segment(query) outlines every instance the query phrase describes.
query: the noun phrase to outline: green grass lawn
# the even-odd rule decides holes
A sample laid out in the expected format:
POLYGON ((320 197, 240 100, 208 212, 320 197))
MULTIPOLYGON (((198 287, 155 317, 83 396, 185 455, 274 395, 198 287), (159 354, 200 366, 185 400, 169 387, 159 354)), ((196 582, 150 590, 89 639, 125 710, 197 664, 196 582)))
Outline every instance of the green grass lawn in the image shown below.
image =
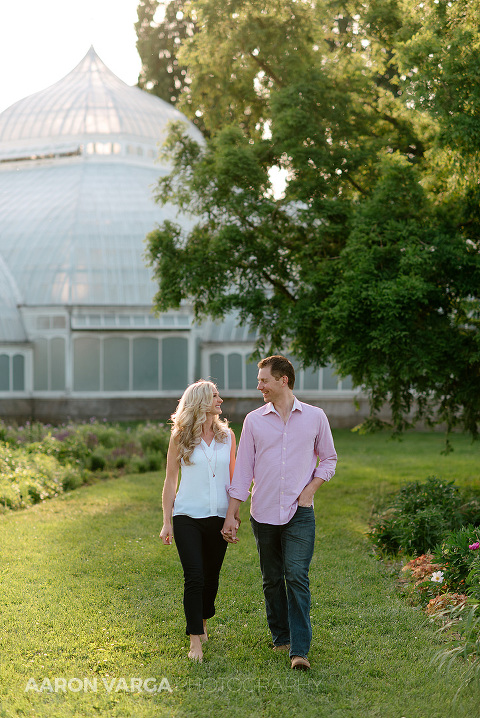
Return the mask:
POLYGON ((480 691, 467 687, 452 704, 457 691, 462 685, 462 665, 443 675, 431 663, 432 655, 443 645, 435 627, 420 610, 409 607, 396 593, 395 580, 374 557, 365 535, 373 500, 407 480, 423 480, 431 475, 455 479, 462 485, 479 482, 480 448, 463 435, 453 437, 454 453, 442 456, 443 438, 440 434, 410 434, 400 443, 381 436, 361 436, 345 431, 334 432, 339 459, 337 476, 319 490, 315 503, 317 522, 316 548, 311 571, 313 638, 310 673, 291 672, 286 654, 273 654, 266 624, 257 555, 248 520, 248 506, 244 505, 240 544, 228 547, 217 604, 202 666, 187 660, 188 640, 184 633, 181 569, 175 547, 164 547, 159 541, 162 476, 155 474, 132 475, 86 487, 24 511, 8 513, 0 518, 2 596, 0 676, 0 717, 65 718, 87 716, 150 718, 161 716, 198 717, 236 716, 347 718, 480 718, 480 691), (46 678, 54 690, 35 691, 46 678))

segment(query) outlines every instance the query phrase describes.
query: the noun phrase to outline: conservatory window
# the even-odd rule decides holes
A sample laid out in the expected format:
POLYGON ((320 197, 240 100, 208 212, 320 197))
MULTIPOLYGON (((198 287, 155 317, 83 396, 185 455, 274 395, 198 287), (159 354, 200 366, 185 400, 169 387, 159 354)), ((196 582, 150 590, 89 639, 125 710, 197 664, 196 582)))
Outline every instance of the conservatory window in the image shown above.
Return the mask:
POLYGON ((13 356, 6 354, 0 354, 0 391, 25 391, 25 357, 21 354, 14 354, 13 356))
POLYGON ((25 359, 24 355, 17 354, 12 357, 12 385, 13 391, 25 391, 25 359))
POLYGON ((303 370, 304 375, 303 378, 303 386, 304 390, 318 390, 319 386, 319 373, 318 369, 313 369, 310 367, 308 367, 303 370))
POLYGON ((323 368, 322 373, 322 386, 324 390, 336 390, 338 387, 338 376, 334 372, 332 367, 328 366, 323 368))
POLYGON ((188 342, 186 338, 180 337, 168 337, 162 340, 162 388, 167 390, 180 389, 184 389, 188 383, 188 342))
POLYGON ((210 354, 210 376, 216 384, 218 389, 225 389, 225 359, 223 354, 218 353, 210 354))
POLYGON ((0 354, 0 391, 10 391, 10 357, 5 354, 0 354))
POLYGON ((100 339, 92 337, 83 337, 74 340, 74 389, 77 391, 100 391, 100 339))
POLYGON ((159 382, 159 352, 158 339, 151 337, 142 337, 133 340, 133 390, 157 390, 159 382))
POLYGON ((104 338, 103 347, 103 389, 106 391, 129 391, 129 342, 127 338, 119 337, 104 338))
POLYGON ((228 355, 228 389, 243 389, 243 382, 242 371, 243 365, 242 356, 237 353, 233 353, 228 355))

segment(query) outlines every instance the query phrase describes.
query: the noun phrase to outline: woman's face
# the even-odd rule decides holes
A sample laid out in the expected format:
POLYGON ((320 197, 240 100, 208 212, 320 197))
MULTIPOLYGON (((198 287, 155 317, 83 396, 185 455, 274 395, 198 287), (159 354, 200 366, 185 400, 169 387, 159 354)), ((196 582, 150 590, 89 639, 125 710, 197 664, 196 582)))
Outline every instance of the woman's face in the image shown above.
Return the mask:
POLYGON ((222 413, 221 404, 223 403, 223 399, 220 396, 217 388, 215 386, 213 390, 213 395, 212 404, 210 409, 208 413, 218 415, 222 413))

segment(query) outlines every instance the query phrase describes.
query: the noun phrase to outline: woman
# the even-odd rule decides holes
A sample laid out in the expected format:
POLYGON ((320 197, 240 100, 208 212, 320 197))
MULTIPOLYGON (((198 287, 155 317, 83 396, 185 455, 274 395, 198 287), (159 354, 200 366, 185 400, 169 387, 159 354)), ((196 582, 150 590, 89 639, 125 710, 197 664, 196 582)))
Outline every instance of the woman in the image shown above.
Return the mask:
POLYGON ((201 380, 187 387, 172 418, 173 423, 167 457, 166 476, 162 496, 162 502, 164 521, 160 536, 164 544, 170 545, 174 536, 184 573, 184 608, 186 619, 186 632, 190 637, 189 658, 201 662, 203 658, 202 643, 207 640, 206 620, 215 614, 215 600, 218 589, 219 575, 227 545, 221 533, 228 506, 227 488, 233 474, 235 459, 235 437, 226 420, 220 420, 222 400, 215 385, 209 381, 201 380), (178 475, 181 467, 181 483, 177 494, 178 475))

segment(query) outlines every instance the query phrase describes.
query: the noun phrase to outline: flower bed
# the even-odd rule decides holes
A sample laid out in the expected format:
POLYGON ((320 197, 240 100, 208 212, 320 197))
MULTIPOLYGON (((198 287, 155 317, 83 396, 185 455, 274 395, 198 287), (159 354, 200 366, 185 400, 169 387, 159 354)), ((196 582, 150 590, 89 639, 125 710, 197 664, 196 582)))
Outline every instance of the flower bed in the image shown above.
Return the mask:
POLYGON ((23 426, 13 426, 0 421, 0 510, 24 508, 98 479, 126 473, 137 473, 162 470, 165 464, 170 432, 164 424, 145 423, 131 426, 97 421, 94 417, 88 422, 79 424, 70 423, 57 427, 29 421, 23 426))
POLYGON ((463 656, 470 666, 475 665, 474 675, 480 676, 480 495, 472 491, 463 494, 452 482, 444 482, 432 476, 424 484, 417 482, 405 486, 394 496, 373 512, 369 535, 381 558, 404 559, 398 579, 398 586, 405 598, 413 605, 421 606, 428 616, 442 621, 442 629, 455 639, 456 646, 440 653, 438 658, 444 664, 447 656, 463 656))

